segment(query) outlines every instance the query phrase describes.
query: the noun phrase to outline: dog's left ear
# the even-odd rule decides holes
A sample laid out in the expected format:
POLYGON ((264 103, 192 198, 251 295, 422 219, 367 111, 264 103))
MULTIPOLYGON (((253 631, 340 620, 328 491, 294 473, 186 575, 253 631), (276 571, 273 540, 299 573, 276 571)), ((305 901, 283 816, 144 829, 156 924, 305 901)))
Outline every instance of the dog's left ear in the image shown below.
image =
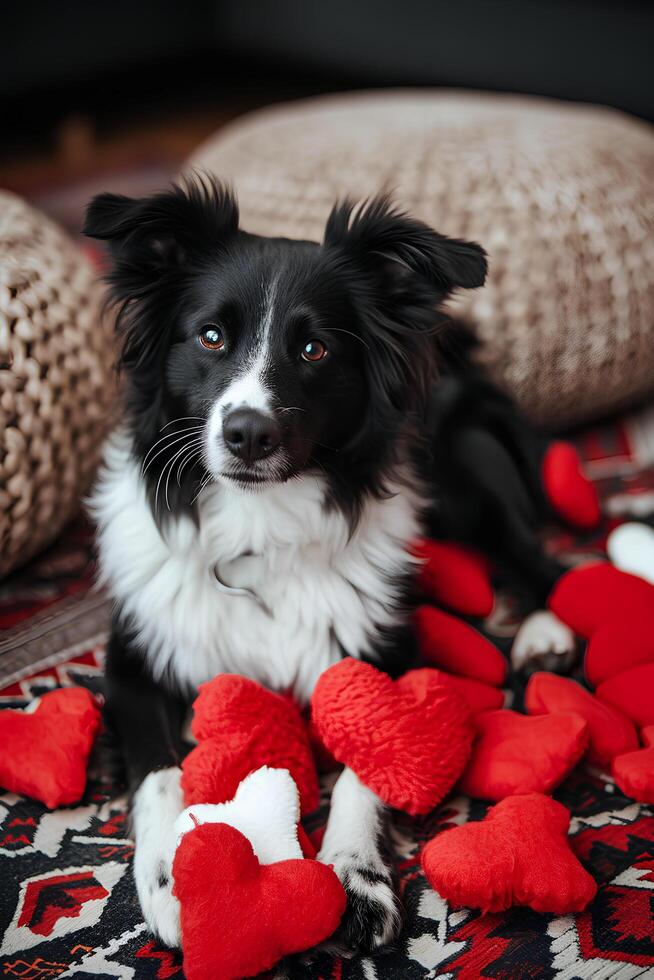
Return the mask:
POLYGON ((184 181, 163 192, 139 199, 108 193, 98 195, 89 204, 83 229, 84 235, 105 241, 108 245, 115 265, 127 271, 131 269, 143 275, 178 266, 189 256, 218 248, 237 231, 239 216, 237 203, 230 189, 209 175, 193 174, 184 181))
POLYGON ((388 196, 378 196, 356 209, 351 201, 342 202, 334 207, 327 221, 324 238, 324 246, 338 247, 369 270, 385 278, 395 272, 401 276, 402 269, 409 270, 444 297, 457 288, 475 288, 484 284, 487 271, 486 252, 478 244, 441 235, 422 222, 395 208, 388 196))

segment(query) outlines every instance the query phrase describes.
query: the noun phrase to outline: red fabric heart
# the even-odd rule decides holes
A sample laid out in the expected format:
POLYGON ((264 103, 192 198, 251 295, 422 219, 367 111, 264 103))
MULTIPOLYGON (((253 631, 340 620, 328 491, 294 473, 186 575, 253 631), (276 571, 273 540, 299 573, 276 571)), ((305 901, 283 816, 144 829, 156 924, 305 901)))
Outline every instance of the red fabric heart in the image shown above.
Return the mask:
POLYGON ((423 659, 431 665, 445 670, 451 673, 468 677, 500 688, 505 682, 507 671, 506 661, 498 649, 480 633, 468 624, 434 607, 423 605, 416 612, 415 621, 419 646, 423 659))
POLYGON ((570 817, 568 810, 559 803, 538 793, 508 797, 490 809, 483 820, 445 830, 427 844, 422 853, 422 866, 429 881, 439 895, 454 905, 478 908, 485 912, 502 912, 513 905, 528 906, 538 912, 564 915, 582 911, 596 895, 597 884, 580 863, 570 847, 567 835, 570 817))
POLYGON ((446 795, 458 778, 469 756, 472 734, 470 714, 463 698, 451 687, 443 687, 430 669, 411 671, 395 681, 371 665, 348 658, 329 668, 319 679, 312 698, 313 719, 323 742, 336 759, 348 766, 386 803, 413 815, 428 812, 446 795))
POLYGON ((589 639, 599 627, 617 618, 623 621, 632 619, 634 614, 641 615, 644 610, 654 608, 654 587, 641 578, 619 570, 607 562, 594 562, 571 570, 559 579, 551 593, 548 602, 549 608, 579 636, 589 639))
POLYGON ((598 699, 607 702, 620 710, 639 726, 645 727, 654 724, 654 661, 633 668, 613 676, 598 686, 596 692, 598 699))
POLYGON ((439 683, 452 687, 462 695, 473 715, 483 712, 502 708, 504 703, 504 693, 499 689, 467 677, 460 677, 442 670, 432 670, 439 683))
POLYGON ((593 484, 583 473, 581 460, 574 446, 568 442, 558 441, 550 444, 544 456, 542 466, 542 481, 544 490, 552 507, 561 518, 574 527, 586 530, 594 529, 599 522, 601 514, 597 492, 593 484))
POLYGON ((203 686, 194 704, 193 733, 199 743, 182 762, 182 784, 186 805, 198 803, 220 803, 232 799, 242 779, 263 765, 289 770, 298 788, 303 814, 315 810, 319 802, 318 780, 305 724, 298 708, 291 699, 268 691, 252 680, 234 674, 222 674, 203 686))
POLYGON ((577 634, 589 640, 584 663, 586 679, 594 687, 631 668, 654 661, 654 586, 639 577, 619 570, 607 562, 601 562, 574 569, 562 576, 551 593, 548 604, 551 610, 577 634))
POLYGON ((424 593, 439 604, 445 605, 460 615, 482 617, 489 615, 493 608, 494 598, 487 559, 472 548, 423 538, 415 542, 412 549, 414 554, 423 562, 418 579, 419 586, 424 593))
POLYGON ((530 677, 525 694, 525 708, 530 715, 555 714, 577 714, 586 720, 589 732, 588 761, 595 765, 607 767, 615 757, 638 747, 638 738, 634 725, 625 715, 599 700, 573 680, 545 672, 537 672, 530 677))
POLYGON ((478 714, 474 719, 477 735, 470 761, 459 784, 462 792, 481 799, 500 800, 510 795, 535 792, 549 793, 560 783, 581 758, 588 744, 588 729, 585 720, 577 714, 525 716, 509 709, 478 714))
POLYGON ((101 726, 101 714, 95 699, 87 689, 79 687, 57 689, 43 695, 35 711, 29 713, 13 710, 0 710, 0 785, 10 791, 37 799, 50 808, 77 802, 84 794, 88 758, 96 735, 101 726))
POLYGON ((247 838, 229 825, 207 823, 199 826, 182 837, 173 861, 174 891, 180 902, 184 973, 188 980, 239 980, 269 969, 284 956, 303 951, 327 939, 337 928, 346 906, 346 898, 342 885, 330 867, 309 859, 292 859, 265 865, 259 863, 247 838))
POLYGON ((585 676, 591 685, 596 686, 607 680, 616 674, 638 665, 654 661, 654 589, 652 589, 652 608, 645 610, 634 610, 626 616, 620 614, 616 608, 616 618, 600 627, 592 636, 587 647, 584 663, 585 676))
POLYGON ((646 747, 635 751, 629 752, 614 759, 612 770, 613 776, 619 788, 627 795, 643 803, 654 804, 654 724, 642 730, 642 740, 646 747))

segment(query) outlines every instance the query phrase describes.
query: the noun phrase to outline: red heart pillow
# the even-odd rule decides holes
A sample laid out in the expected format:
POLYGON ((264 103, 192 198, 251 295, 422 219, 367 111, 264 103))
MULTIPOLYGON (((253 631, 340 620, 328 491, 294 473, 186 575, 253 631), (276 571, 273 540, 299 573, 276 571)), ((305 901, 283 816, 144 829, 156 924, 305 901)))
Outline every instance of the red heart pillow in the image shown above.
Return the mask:
POLYGON ((470 711, 474 715, 487 711, 501 709, 504 703, 504 695, 502 690, 467 677, 460 677, 442 670, 432 670, 433 674, 442 685, 452 687, 460 693, 466 702, 470 711))
POLYGON ((88 758, 96 735, 101 726, 101 714, 93 695, 85 688, 69 686, 44 694, 35 710, 30 712, 11 710, 0 711, 0 786, 13 792, 39 800, 50 808, 77 802, 84 794, 88 758))
POLYGON ((535 792, 549 793, 560 783, 581 758, 588 745, 588 729, 585 720, 577 714, 525 716, 509 710, 482 713, 474 718, 477 734, 470 761, 459 783, 462 792, 481 799, 500 800, 510 795, 535 792))
POLYGON ((174 893, 180 901, 184 972, 188 980, 239 980, 271 968, 282 957, 305 950, 327 939, 337 928, 346 906, 344 889, 331 867, 309 859, 289 859, 265 865, 259 863, 247 838, 237 830, 225 824, 206 823, 185 834, 177 849, 173 863, 174 893))
POLYGON ((572 526, 585 530, 593 529, 599 522, 601 514, 597 492, 592 482, 583 474, 581 460, 574 446, 568 442, 558 441, 550 444, 544 456, 542 464, 542 481, 544 490, 549 501, 556 513, 572 526))
POLYGON ((627 753, 614 759, 612 770, 613 777, 621 790, 627 795, 643 803, 654 804, 654 725, 644 728, 641 734, 645 748, 627 753))
POLYGON ((530 676, 525 695, 525 708, 530 715, 554 714, 577 714, 586 720, 589 734, 588 761, 595 765, 607 767, 615 757, 638 747, 638 737, 633 723, 622 713, 601 701, 573 680, 549 673, 539 672, 530 676))
POLYGON ((368 664, 347 657, 326 671, 319 679, 312 698, 313 720, 324 744, 336 759, 348 766, 386 803, 413 815, 428 812, 444 797, 458 779, 469 756, 472 734, 470 714, 463 698, 451 687, 443 686, 433 671, 426 669, 412 671, 395 680, 368 664))
MULTIPOLYGON (((589 684, 596 686, 609 679, 617 673, 650 662, 654 662, 654 605, 650 608, 633 612, 627 616, 618 614, 616 618, 599 627, 589 641, 584 660, 584 671, 589 684)), ((652 593, 652 603, 654 604, 654 587, 652 593)))
POLYGON ((607 702, 621 711, 639 726, 645 727, 649 725, 654 725, 654 661, 635 667, 613 676, 599 685, 596 691, 597 697, 601 700, 607 702))
POLYGON ((558 581, 550 596, 548 603, 552 611, 578 634, 589 640, 584 662, 585 676, 593 687, 630 668, 654 661, 654 586, 639 577, 619 570, 610 564, 604 562, 592 564, 569 571, 558 581))
POLYGON ((596 882, 584 869, 570 848, 567 834, 570 816, 566 808, 556 801, 537 793, 508 797, 489 810, 484 820, 445 830, 427 844, 422 853, 422 866, 429 881, 438 894, 454 905, 478 908, 485 912, 501 912, 514 905, 528 906, 538 912, 565 915, 582 911, 596 895, 596 882))
POLYGON ((619 570, 607 562, 594 562, 570 570, 559 579, 551 593, 548 602, 549 608, 578 635, 588 640, 601 625, 617 618, 627 620, 647 609, 651 609, 654 601, 654 587, 641 578, 619 570))
POLYGON ((445 605, 460 615, 482 617, 489 615, 493 607, 494 599, 487 558, 472 549, 460 545, 423 538, 415 541, 412 551, 423 563, 418 579, 419 586, 424 593, 439 604, 445 605))
POLYGON ((291 699, 268 691, 256 682, 238 675, 222 674, 203 686, 194 704, 193 733, 199 742, 182 763, 182 787, 187 805, 199 803, 221 803, 233 798, 242 779, 263 765, 281 769, 288 769, 297 785, 303 814, 316 810, 319 802, 318 780, 305 724, 298 708, 291 699))
POLYGON ((507 663, 498 649, 480 633, 468 624, 436 608, 423 605, 416 612, 415 621, 419 646, 423 659, 431 665, 445 670, 453 674, 465 676, 499 688, 504 684, 507 672, 507 663))

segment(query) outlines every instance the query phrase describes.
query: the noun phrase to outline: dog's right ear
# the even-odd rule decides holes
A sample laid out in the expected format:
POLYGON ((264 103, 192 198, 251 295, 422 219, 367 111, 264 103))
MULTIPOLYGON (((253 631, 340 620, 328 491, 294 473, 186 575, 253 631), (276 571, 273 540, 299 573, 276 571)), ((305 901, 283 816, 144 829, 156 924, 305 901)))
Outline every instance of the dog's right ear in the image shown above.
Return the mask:
POLYGON ((85 235, 107 242, 116 266, 142 275, 145 279, 179 265, 189 257, 222 247, 238 228, 238 206, 231 190, 211 176, 195 174, 164 192, 138 199, 107 193, 96 196, 88 205, 83 231, 85 235))

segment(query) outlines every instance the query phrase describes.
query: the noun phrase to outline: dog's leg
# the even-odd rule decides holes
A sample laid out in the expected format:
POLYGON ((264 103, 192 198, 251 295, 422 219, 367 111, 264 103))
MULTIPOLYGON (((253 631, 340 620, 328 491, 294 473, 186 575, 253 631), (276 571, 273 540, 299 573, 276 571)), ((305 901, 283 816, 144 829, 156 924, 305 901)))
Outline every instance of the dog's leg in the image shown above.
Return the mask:
POLYGON ((142 912, 149 929, 166 945, 179 946, 180 937, 178 900, 173 896, 172 861, 176 845, 175 820, 183 808, 179 763, 183 754, 181 735, 182 703, 161 685, 155 683, 144 668, 139 651, 131 646, 131 639, 115 624, 109 644, 106 667, 107 701, 106 710, 108 725, 119 738, 125 761, 128 784, 133 801, 132 818, 135 847, 133 872, 142 912))
POLYGON ((573 667, 577 656, 577 642, 571 629, 549 610, 538 610, 528 615, 522 623, 514 639, 511 650, 511 663, 514 670, 523 672, 526 676, 537 671, 547 671, 560 674, 568 674, 573 667))
POLYGON ((319 858, 322 862, 333 866, 347 893, 348 905, 341 927, 348 945, 358 951, 368 951, 393 941, 398 935, 402 922, 401 907, 395 891, 395 874, 387 833, 387 814, 385 806, 373 792, 363 785, 351 770, 345 769, 336 782, 332 796, 330 814, 319 858))
POLYGON ((177 766, 150 772, 135 794, 132 813, 135 848, 133 871, 138 896, 145 921, 150 931, 166 945, 176 947, 180 945, 179 902, 173 893, 172 863, 176 846, 175 821, 184 808, 183 798, 180 783, 181 770, 177 766))

